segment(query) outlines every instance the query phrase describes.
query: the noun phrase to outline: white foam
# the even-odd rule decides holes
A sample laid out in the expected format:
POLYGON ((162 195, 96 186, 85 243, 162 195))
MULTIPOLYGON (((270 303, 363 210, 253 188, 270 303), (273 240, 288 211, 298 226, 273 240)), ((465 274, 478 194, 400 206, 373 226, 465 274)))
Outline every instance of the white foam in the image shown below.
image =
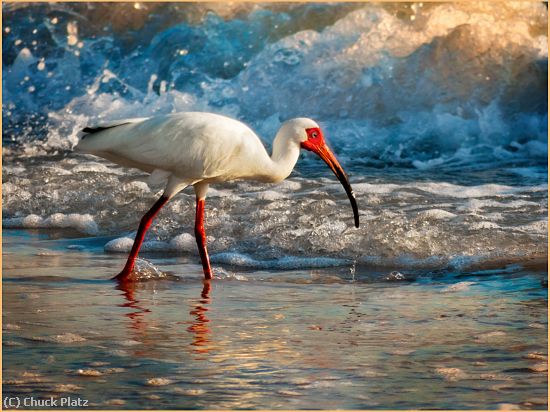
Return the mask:
POLYGON ((104 247, 105 252, 118 253, 126 253, 130 251, 135 240, 127 237, 123 237, 121 238, 113 239, 105 244, 104 247))
POLYGON ((446 255, 425 257, 408 255, 403 255, 392 257, 380 255, 365 255, 357 259, 357 264, 364 264, 369 266, 394 267, 412 269, 443 269, 460 270, 477 265, 487 261, 492 263, 496 259, 517 258, 522 259, 526 257, 523 251, 515 255, 504 256, 499 252, 495 254, 490 253, 475 255, 446 255))
POLYGON ((171 249, 176 251, 195 252, 197 249, 196 241, 194 236, 188 233, 184 233, 179 235, 178 235, 171 239, 169 245, 171 249))
POLYGON ((151 191, 149 187, 146 182, 140 181, 131 181, 133 182, 125 183, 123 186, 123 190, 127 192, 140 193, 147 193, 151 191))
MULTIPOLYGON (((195 239, 193 235, 187 233, 183 233, 175 237, 168 242, 159 240, 145 240, 141 246, 141 250, 147 252, 196 252, 197 248, 195 239)), ((134 238, 128 237, 120 237, 107 242, 104 246, 104 251, 111 253, 126 253, 130 252, 134 242, 134 238)))
POLYGON ((231 201, 237 201, 241 199, 235 192, 236 191, 231 190, 217 189, 211 186, 208 191, 208 197, 218 197, 225 198, 231 201))
POLYGON ((361 183, 357 183, 353 185, 354 191, 358 194, 387 194, 391 193, 396 190, 401 189, 403 187, 395 184, 377 184, 361 183))
POLYGON ((446 196, 456 198, 472 198, 500 196, 510 196, 522 190, 522 188, 495 184, 487 184, 475 186, 465 186, 442 182, 424 182, 411 185, 413 187, 429 193, 441 196, 446 196))
POLYGON ((482 222, 477 222, 472 224, 471 227, 473 230, 492 229, 499 229, 500 227, 499 225, 493 222, 484 221, 482 222))
POLYGON ((8 174, 12 175, 11 174, 19 176, 25 174, 26 172, 26 168, 21 166, 14 166, 12 167, 3 167, 4 173, 8 174))
POLYGON ((298 182, 290 179, 286 179, 278 185, 279 188, 284 191, 289 191, 291 192, 300 190, 302 186, 301 183, 298 182))
POLYGON ((271 201, 286 198, 286 196, 282 193, 270 190, 265 190, 267 191, 262 191, 257 193, 257 198, 263 200, 271 201))
POLYGON ((237 266, 267 269, 294 269, 317 268, 345 266, 351 264, 350 260, 322 257, 297 257, 287 256, 274 260, 257 260, 247 255, 233 252, 226 252, 212 255, 210 260, 214 263, 222 263, 237 266))
MULTIPOLYGON (((114 253, 127 253, 131 251, 134 241, 135 240, 127 237, 120 238, 114 239, 104 245, 105 252, 114 253)), ((174 250, 168 242, 156 240, 148 240, 143 242, 140 250, 146 252, 169 252, 174 250)))
POLYGON ((548 222, 546 219, 542 219, 525 225, 520 226, 519 229, 522 230, 527 233, 545 235, 548 233, 548 222))
POLYGON ((73 173, 91 172, 100 173, 105 173, 110 174, 121 175, 124 173, 120 169, 115 167, 111 168, 103 164, 96 162, 85 162, 87 163, 82 163, 75 166, 72 170, 73 173))
POLYGON ((50 216, 44 220, 45 227, 62 228, 73 228, 83 233, 94 235, 98 233, 99 231, 98 227, 92 216, 88 214, 82 215, 73 213, 66 215, 62 213, 57 213, 50 216))
MULTIPOLYGON (((18 106, 7 110, 24 113, 34 106, 50 111, 47 142, 22 143, 28 156, 71 148, 78 129, 91 124, 108 124, 111 120, 190 110, 216 111, 245 120, 269 142, 282 121, 300 113, 320 120, 328 140, 351 177, 361 215, 361 227, 354 230, 351 210, 341 186, 317 157, 303 154, 290 180, 271 186, 253 183, 231 183, 211 188, 209 196, 216 198, 207 209, 207 232, 220 236, 210 251, 237 251, 256 260, 250 265, 268 265, 275 256, 333 256, 352 260, 361 258, 415 265, 446 265, 453 256, 467 256, 498 250, 504 255, 544 252, 546 185, 519 187, 510 182, 521 178, 497 175, 495 184, 479 185, 480 178, 491 179, 494 169, 483 175, 486 163, 504 161, 504 167, 538 165, 512 171, 543 183, 546 169, 541 160, 547 153, 547 115, 530 113, 544 93, 536 90, 545 70, 531 70, 545 53, 546 36, 536 36, 547 24, 547 11, 543 3, 499 4, 464 3, 438 4, 422 9, 414 22, 404 20, 381 5, 366 4, 318 30, 305 30, 299 21, 295 32, 278 41, 259 39, 258 49, 244 59, 242 68, 230 78, 204 77, 203 67, 215 68, 224 48, 210 35, 212 55, 193 54, 197 76, 162 74, 156 70, 167 64, 181 64, 172 55, 151 59, 152 48, 137 56, 113 53, 112 69, 82 74, 81 67, 62 53, 49 58, 54 78, 41 86, 43 93, 30 95, 15 81, 6 81, 8 103, 18 106), (50 103, 40 99, 65 73, 88 89, 51 96, 59 110, 52 113, 50 103), (456 173, 460 185, 426 180, 448 178, 438 168, 456 173), (463 71, 455 63, 464 58, 477 63, 473 70, 463 71), (310 164, 325 168, 323 173, 307 180, 310 164), (123 70, 129 60, 144 68, 138 72, 123 70), (432 172, 391 167, 412 164, 432 172), (270 93, 265 93, 265 85, 278 84, 270 93), (516 105, 520 110, 515 116, 506 116, 516 105), (441 57, 440 50, 453 50, 452 55, 441 57), (481 172, 470 180, 472 168, 481 172), (509 82, 510 71, 518 75, 509 82), (10 97, 27 99, 10 102, 10 97), (504 64, 493 67, 495 59, 504 64)), ((46 224, 44 217, 24 216, 32 212, 44 216, 57 212, 93 213, 110 234, 133 226, 154 199, 145 183, 118 181, 118 173, 131 173, 89 156, 59 156, 22 162, 9 147, 4 156, 17 167, 6 169, 5 207, 6 222, 35 228, 46 224), (39 167, 51 163, 65 172, 39 167)), ((192 235, 180 235, 181 227, 190 228, 193 220, 192 194, 182 193, 158 215, 152 233, 161 240, 147 240, 143 250, 197 252, 192 235)), ((36 78, 36 60, 27 49, 6 72, 8 79, 36 78)), ((90 38, 82 50, 82 61, 106 57, 90 38)), ((220 41, 240 46, 240 39, 220 21, 216 25, 229 36, 220 41)), ((133 240, 129 237, 105 247, 127 253, 133 240)), ((208 20, 193 29, 209 31, 208 20)), ((52 45, 52 52, 65 50, 62 45, 52 45)), ((169 30, 187 30, 185 23, 169 30)), ((108 31, 105 36, 116 39, 116 34, 108 31)), ((156 40, 171 32, 161 31, 156 40)), ((23 135, 33 139, 34 131, 23 135)), ((249 21, 258 23, 256 14, 249 21)))
POLYGON ((30 192, 24 189, 20 186, 12 183, 7 182, 2 184, 2 195, 7 197, 7 201, 13 200, 15 197, 19 201, 25 201, 29 200, 32 196, 30 192))
POLYGON ((479 211, 488 208, 518 209, 529 207, 534 207, 541 206, 537 203, 520 199, 516 199, 511 201, 502 202, 492 199, 481 199, 473 198, 469 199, 467 203, 459 207, 460 210, 479 211))
POLYGON ((397 271, 392 271, 392 272, 385 276, 385 280, 392 281, 399 281, 406 280, 406 276, 403 274, 397 271))
POLYGON ((451 219, 457 216, 456 214, 440 209, 430 209, 418 213, 419 217, 429 218, 434 219, 438 219, 442 220, 451 219))
POLYGON ((71 228, 83 233, 91 235, 95 235, 99 233, 98 227, 92 216, 88 214, 70 214, 56 213, 46 218, 44 218, 37 215, 31 214, 25 217, 5 218, 2 222, 3 227, 8 228, 71 228))
POLYGON ((458 368, 454 368, 440 367, 441 368, 436 368, 435 372, 447 381, 452 382, 468 379, 468 375, 462 370, 458 368))
POLYGON ((68 332, 63 334, 58 335, 44 336, 37 336, 30 338, 32 340, 44 342, 58 343, 67 344, 76 343, 86 341, 86 338, 79 335, 72 333, 68 332))
MULTIPOLYGON (((53 165, 43 164, 45 165, 40 165, 33 169, 38 171, 45 172, 45 174, 49 175, 58 176, 68 176, 73 175, 71 171, 56 165, 51 166, 53 165)), ((67 164, 71 164, 68 161, 67 164)))

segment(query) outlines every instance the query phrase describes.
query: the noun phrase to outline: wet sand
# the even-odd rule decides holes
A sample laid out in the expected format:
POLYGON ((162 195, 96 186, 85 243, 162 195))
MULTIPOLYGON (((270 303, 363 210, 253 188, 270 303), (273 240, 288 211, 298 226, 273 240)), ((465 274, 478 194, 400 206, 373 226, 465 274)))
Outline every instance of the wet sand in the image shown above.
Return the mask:
POLYGON ((4 231, 3 343, 4 395, 48 399, 85 399, 92 408, 215 409, 251 408, 256 409, 413 409, 417 408, 480 409, 510 408, 547 409, 547 272, 522 269, 518 266, 465 273, 395 273, 342 269, 287 271, 242 271, 217 267, 219 278, 204 286, 196 257, 152 257, 155 265, 179 279, 142 282, 124 290, 108 279, 124 261, 122 256, 105 255, 101 249, 104 239, 54 239, 42 232, 4 231))

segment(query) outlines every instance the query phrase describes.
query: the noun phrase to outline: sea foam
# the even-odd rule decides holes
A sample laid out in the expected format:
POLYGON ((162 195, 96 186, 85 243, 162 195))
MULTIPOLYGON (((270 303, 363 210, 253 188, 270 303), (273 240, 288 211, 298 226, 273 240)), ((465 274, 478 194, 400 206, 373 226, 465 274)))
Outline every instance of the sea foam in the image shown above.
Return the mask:
POLYGON ((62 213, 55 213, 45 218, 32 214, 24 217, 4 218, 1 225, 5 228, 71 228, 88 235, 94 235, 99 232, 98 227, 92 216, 88 214, 80 214, 72 213, 67 215, 62 213))

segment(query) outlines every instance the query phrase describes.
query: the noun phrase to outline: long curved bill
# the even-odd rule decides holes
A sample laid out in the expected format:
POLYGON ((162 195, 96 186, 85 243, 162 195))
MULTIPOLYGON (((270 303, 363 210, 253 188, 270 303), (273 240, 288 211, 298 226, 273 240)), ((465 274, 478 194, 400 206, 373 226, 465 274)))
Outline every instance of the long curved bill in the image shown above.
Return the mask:
POLYGON ((327 144, 323 144, 316 147, 312 151, 318 154, 321 158, 330 168, 336 176, 341 183, 344 188, 349 199, 352 207, 354 216, 355 226, 357 229, 359 226, 359 214, 357 205, 354 193, 352 189, 347 175, 339 163, 335 156, 331 151, 326 145, 327 144))

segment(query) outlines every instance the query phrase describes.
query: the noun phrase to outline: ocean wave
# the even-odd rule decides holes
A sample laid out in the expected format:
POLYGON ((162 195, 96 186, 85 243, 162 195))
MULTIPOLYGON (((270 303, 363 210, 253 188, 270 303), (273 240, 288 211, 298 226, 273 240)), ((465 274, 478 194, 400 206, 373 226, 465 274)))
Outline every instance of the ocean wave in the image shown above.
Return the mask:
MULTIPOLYGON (((270 191, 281 195, 261 196, 263 185, 250 182, 232 183, 218 189, 207 201, 207 230, 210 253, 223 263, 260 266, 284 256, 324 259, 347 262, 375 257, 389 262, 404 256, 410 256, 417 260, 430 259, 447 260, 452 256, 490 256, 545 255, 547 239, 547 185, 513 186, 501 184, 487 184, 468 186, 444 182, 370 183, 358 181, 354 186, 361 216, 360 229, 353 228, 351 210, 337 183, 293 177, 287 186, 301 188, 293 192, 274 186, 270 191)), ((8 228, 73 228, 87 234, 119 235, 105 245, 105 251, 127 253, 131 247, 136 227, 142 214, 153 204, 160 191, 143 189, 144 182, 122 183, 130 177, 94 168, 83 179, 88 184, 97 183, 91 196, 89 191, 82 189, 82 180, 67 181, 67 175, 48 176, 48 182, 32 198, 9 195, 18 192, 18 179, 6 174, 10 182, 5 183, 3 227, 8 228), (70 197, 70 202, 61 203, 57 199, 70 197), (42 216, 35 215, 34 210, 43 210, 42 216), (138 190, 127 190, 135 186, 138 190)), ((142 251, 149 252, 197 254, 193 231, 195 196, 182 192, 163 209, 146 237, 142 251)), ((38 170, 26 175, 32 179, 44 172, 38 170)), ((25 188, 26 178, 19 178, 25 188)))
MULTIPOLYGON (((222 263, 260 267, 280 264, 282 256, 294 256, 306 265, 406 261, 442 265, 462 257, 509 258, 547 255, 547 9, 541 2, 480 3, 348 4, 216 5, 214 12, 199 4, 135 5, 112 5, 111 25, 98 25, 99 15, 106 16, 106 6, 89 4, 38 4, 4 5, 8 23, 3 32, 3 142, 3 224, 5 228, 73 229, 89 235, 117 237, 105 245, 106 252, 128 252, 138 221, 163 191, 162 177, 120 168, 99 158, 71 153, 79 129, 86 125, 117 119, 189 110, 207 110, 234 116, 250 124, 268 143, 284 119, 306 115, 317 119, 350 178, 359 205, 361 228, 353 228, 350 206, 334 176, 313 156, 303 156, 291 177, 279 185, 235 181, 211 187, 207 201, 207 226, 210 253, 222 263)), ((145 241, 144 252, 196 253, 192 231, 195 196, 184 191, 160 212, 145 241)))
POLYGON ((469 165, 489 161, 508 161, 523 158, 545 163, 547 148, 547 38, 546 34, 547 8, 541 3, 464 3, 404 6, 398 11, 388 5, 305 5, 298 15, 295 8, 219 8, 225 18, 195 10, 195 21, 175 23, 159 8, 154 15, 165 23, 151 28, 145 23, 124 40, 112 26, 101 32, 87 27, 98 16, 91 12, 69 13, 70 7, 53 10, 32 22, 32 29, 22 20, 33 7, 6 10, 14 19, 4 34, 4 143, 20 143, 43 137, 45 142, 32 142, 47 151, 69 149, 76 141, 76 132, 85 124, 115 119, 189 110, 208 110, 238 117, 250 123, 269 142, 283 119, 306 115, 320 120, 339 156, 358 158, 353 167, 381 164, 405 165, 424 170, 447 164, 469 165), (312 27, 306 14, 333 15, 312 27))

